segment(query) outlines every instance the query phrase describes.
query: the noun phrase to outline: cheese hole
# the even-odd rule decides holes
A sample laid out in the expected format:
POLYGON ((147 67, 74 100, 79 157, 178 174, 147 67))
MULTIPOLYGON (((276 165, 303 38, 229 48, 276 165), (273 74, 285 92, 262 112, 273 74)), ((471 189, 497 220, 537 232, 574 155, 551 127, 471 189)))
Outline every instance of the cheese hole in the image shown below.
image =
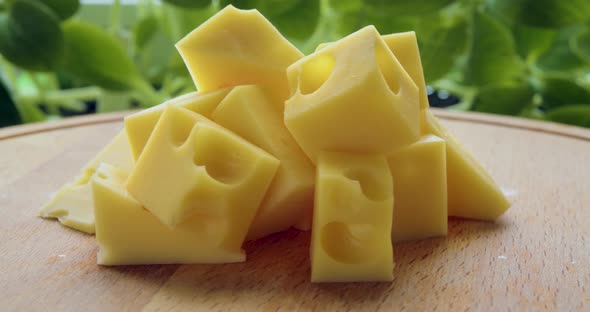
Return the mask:
POLYGON ((241 151, 234 145, 224 144, 228 141, 220 140, 216 140, 212 139, 207 141, 203 148, 195 151, 194 160, 194 164, 198 166, 203 166, 210 177, 224 184, 237 184, 246 178, 252 169, 252 165, 250 165, 251 159, 241 151))
POLYGON ((340 222, 332 222, 325 225, 321 231, 321 241, 324 251, 332 258, 336 261, 343 263, 348 263, 353 264, 365 262, 371 259, 374 248, 375 239, 374 238, 374 227, 367 224, 358 224, 350 225, 340 222))
POLYGON ((98 178, 107 180, 108 178, 108 177, 105 173, 101 172, 98 172, 97 175, 98 178))
POLYGON ((171 114, 168 125, 170 128, 170 135, 172 144, 178 147, 183 145, 187 140, 190 135, 195 124, 195 119, 191 116, 185 112, 175 109, 167 112, 171 114))
POLYGON ((366 198, 375 201, 382 201, 386 199, 389 195, 389 190, 377 179, 373 173, 367 170, 360 169, 351 169, 347 170, 344 174, 348 179, 353 180, 358 182, 362 192, 366 198))
POLYGON ((335 63, 334 59, 331 55, 325 54, 320 54, 311 58, 303 65, 301 73, 300 72, 299 83, 300 91, 303 95, 310 94, 318 90, 329 78, 333 70, 335 63))
POLYGON ((398 72, 398 68, 396 65, 395 59, 392 59, 391 52, 384 47, 378 45, 375 49, 375 58, 380 71, 381 75, 385 81, 390 90, 395 94, 399 93, 400 85, 398 79, 396 79, 398 72))

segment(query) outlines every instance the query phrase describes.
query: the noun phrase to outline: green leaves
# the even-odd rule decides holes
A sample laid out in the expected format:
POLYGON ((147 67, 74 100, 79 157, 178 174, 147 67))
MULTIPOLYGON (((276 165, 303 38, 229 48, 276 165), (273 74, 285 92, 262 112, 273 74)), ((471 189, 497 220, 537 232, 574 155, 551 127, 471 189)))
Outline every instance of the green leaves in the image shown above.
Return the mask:
POLYGON ((579 57, 589 63, 590 63, 590 26, 587 26, 586 28, 580 31, 571 39, 570 44, 571 49, 573 53, 574 53, 579 57))
POLYGON ((63 57, 64 41, 58 18, 49 8, 38 2, 31 0, 16 0, 10 6, 8 12, 0 15, 0 53, 10 62, 24 69, 34 71, 51 71, 57 69, 61 64, 63 57))
POLYGON ((6 87, 0 78, 0 127, 9 126, 18 124, 22 122, 17 109, 6 87))
POLYGON ((472 43, 466 69, 466 81, 471 84, 480 86, 502 82, 518 81, 523 75, 523 65, 517 54, 513 39, 508 29, 502 24, 487 14, 482 12, 476 12, 473 18, 472 33, 472 43))
POLYGON ((291 39, 300 40, 307 39, 315 32, 320 16, 320 0, 223 0, 219 3, 221 7, 231 4, 240 9, 257 9, 276 26, 281 33, 291 39))
POLYGON ((481 89, 476 96, 473 104, 473 108, 475 111, 507 115, 517 115, 527 106, 531 104, 534 94, 533 90, 527 85, 523 84, 517 84, 513 85, 488 86, 481 89))
POLYGON ((565 105, 586 103, 590 104, 590 91, 581 86, 574 81, 570 79, 562 77, 550 77, 552 76, 543 78, 541 85, 540 93, 543 98, 543 106, 549 109, 554 109, 565 105))
POLYGON ((94 25, 78 21, 70 21, 64 25, 64 31, 66 42, 66 56, 65 69, 74 75, 88 82, 110 90, 128 90, 134 88, 141 79, 133 62, 129 57, 124 47, 114 38, 102 29, 94 25))
POLYGON ((420 52, 426 81, 429 83, 433 82, 441 78, 449 72, 453 67, 460 53, 464 51, 466 44, 465 38, 466 34, 465 30, 466 26, 463 22, 454 26, 442 28, 434 31, 425 41, 421 41, 420 52))
POLYGON ((180 7, 189 8, 202 8, 207 7, 211 4, 212 0, 165 0, 163 1, 180 7))
POLYGON ((552 121, 574 125, 584 127, 590 127, 590 105, 571 105, 569 106, 561 107, 551 111, 547 113, 547 118, 552 121))
POLYGON ((525 24, 532 26, 541 27, 556 28, 568 26, 587 21, 590 17, 590 1, 586 0, 521 0, 519 19, 525 24))
POLYGON ((80 4, 79 0, 38 0, 49 8, 62 20, 67 19, 76 13, 79 8, 80 4))
POLYGON ((380 12, 385 15, 388 15, 392 18, 409 15, 414 16, 438 11, 453 2, 453 0, 414 0, 410 1, 404 0, 365 0, 365 5, 372 11, 380 12))

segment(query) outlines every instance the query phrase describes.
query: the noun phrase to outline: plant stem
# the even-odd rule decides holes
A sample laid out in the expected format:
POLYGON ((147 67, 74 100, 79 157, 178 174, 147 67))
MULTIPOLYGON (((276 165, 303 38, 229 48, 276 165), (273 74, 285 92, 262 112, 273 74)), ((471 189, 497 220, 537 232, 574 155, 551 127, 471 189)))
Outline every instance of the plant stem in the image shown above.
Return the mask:
MULTIPOLYGON (((49 91, 44 95, 43 99, 48 106, 65 102, 72 101, 85 101, 97 99, 102 93, 101 89, 97 87, 85 87, 83 88, 72 89, 49 91)), ((27 102, 38 102, 42 99, 38 96, 26 96, 24 95, 19 98, 27 102)))

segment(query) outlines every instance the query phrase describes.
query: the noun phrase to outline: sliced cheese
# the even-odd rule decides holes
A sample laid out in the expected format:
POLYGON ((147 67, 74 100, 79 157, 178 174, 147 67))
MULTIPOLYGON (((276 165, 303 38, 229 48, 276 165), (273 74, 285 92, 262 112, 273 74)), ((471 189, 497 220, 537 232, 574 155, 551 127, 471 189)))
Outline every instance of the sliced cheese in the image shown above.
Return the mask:
POLYGON ((429 107, 428 97, 420 54, 419 48, 415 32, 413 31, 397 33, 382 36, 384 41, 416 85, 419 89, 419 95, 420 109, 424 109, 429 107))
POLYGON ((284 121, 292 135, 311 160, 315 162, 320 151, 387 153, 417 140, 420 136, 419 117, 419 96, 418 88, 394 56, 373 26, 368 26, 298 61, 289 67, 287 73, 293 95, 285 103, 284 121))
POLYGON ((393 186, 392 179, 385 156, 381 155, 362 154, 328 153, 320 153, 317 166, 315 201, 310 252, 311 256, 311 282, 379 281, 389 281, 393 279, 393 255, 391 237, 393 198, 393 186))
POLYGON ((183 107, 207 117, 209 117, 212 112, 232 88, 227 88, 215 92, 205 93, 195 92, 189 93, 167 101, 159 105, 139 112, 126 117, 125 120, 125 129, 126 130, 134 161, 138 159, 142 151, 158 121, 164 109, 168 105, 173 105, 183 107))
POLYGON ((228 226, 220 230, 228 246, 239 248, 244 240, 250 225, 279 166, 279 161, 271 155, 226 129, 189 110, 180 107, 168 106, 164 112, 127 182, 127 189, 134 197, 163 223, 172 228, 179 226, 195 215, 213 215, 228 221, 228 226))
POLYGON ((296 143, 284 125, 281 112, 277 108, 276 99, 269 95, 263 88, 253 85, 235 87, 224 99, 213 113, 211 118, 218 124, 230 130, 279 159, 281 163, 275 177, 249 230, 248 239, 256 239, 297 225, 309 228, 310 224, 298 224, 304 220, 306 214, 310 214, 313 203, 314 180, 315 170, 312 164, 296 143))
POLYGON ((246 260, 244 251, 234 246, 227 246, 222 234, 230 225, 224 217, 216 216, 197 215, 172 230, 163 224, 153 215, 149 212, 125 190, 124 185, 127 178, 127 173, 107 164, 103 164, 97 169, 97 173, 92 179, 92 187, 95 205, 96 223, 96 238, 99 248, 97 263, 103 265, 156 264, 179 263, 219 263, 240 262, 246 260))
POLYGON ((56 218, 64 225, 89 234, 93 234, 95 230, 94 212, 92 199, 91 188, 89 180, 100 163, 104 163, 111 164, 129 171, 133 168, 133 160, 125 131, 121 131, 115 136, 111 142, 107 145, 88 163, 83 168, 80 175, 76 178, 74 182, 63 185, 43 208, 39 212, 40 216, 44 218, 56 218))
POLYGON ((304 55, 281 35, 279 31, 261 14, 256 10, 241 10, 229 5, 220 11, 177 43, 176 47, 183 58, 199 91, 208 92, 231 86, 251 84, 259 84, 271 86, 283 93, 283 97, 288 96, 288 86, 285 71, 288 66, 304 55))
POLYGON ((448 215, 453 216, 483 220, 494 220, 504 213, 510 207, 510 203, 506 198, 501 190, 498 186, 486 171, 456 139, 453 135, 449 133, 429 110, 423 110, 422 121, 423 132, 429 134, 433 134, 444 139, 446 143, 447 175, 448 197, 448 215))
POLYGON ((400 150, 388 157, 388 160, 394 183, 394 196, 395 200, 394 207, 392 233, 392 240, 396 242, 414 240, 447 235, 447 187, 445 141, 433 135, 426 135, 416 142, 400 150))

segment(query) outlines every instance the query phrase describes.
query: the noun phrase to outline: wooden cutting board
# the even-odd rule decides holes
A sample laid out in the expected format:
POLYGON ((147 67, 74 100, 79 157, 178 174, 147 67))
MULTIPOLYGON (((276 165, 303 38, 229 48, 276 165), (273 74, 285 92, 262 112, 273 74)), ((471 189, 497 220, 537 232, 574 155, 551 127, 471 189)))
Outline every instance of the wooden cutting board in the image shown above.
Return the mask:
POLYGON ((165 265, 102 267, 96 265, 97 248, 94 237, 63 227, 60 223, 37 218, 37 210, 62 184, 70 180, 78 171, 122 126, 122 114, 116 114, 75 118, 53 123, 0 129, 0 310, 59 310, 86 311, 125 310, 217 310, 221 311, 274 310, 451 310, 511 310, 590 311, 590 131, 573 127, 477 114, 465 114, 437 111, 442 120, 491 173, 496 180, 514 195, 514 206, 494 224, 451 219, 448 237, 395 245, 395 280, 390 283, 311 284, 308 254, 309 233, 293 231, 277 234, 245 245, 249 257, 245 263, 221 265, 165 265))

